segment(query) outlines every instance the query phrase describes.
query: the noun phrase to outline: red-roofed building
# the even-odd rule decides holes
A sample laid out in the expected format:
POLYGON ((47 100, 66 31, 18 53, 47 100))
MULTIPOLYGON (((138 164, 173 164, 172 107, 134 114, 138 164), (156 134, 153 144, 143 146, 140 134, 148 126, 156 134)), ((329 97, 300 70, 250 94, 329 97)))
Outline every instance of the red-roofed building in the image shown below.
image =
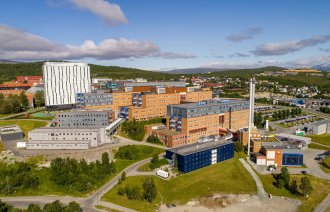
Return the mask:
POLYGON ((32 82, 39 83, 42 81, 43 77, 41 76, 16 76, 16 82, 23 83, 24 81, 28 82, 32 82))

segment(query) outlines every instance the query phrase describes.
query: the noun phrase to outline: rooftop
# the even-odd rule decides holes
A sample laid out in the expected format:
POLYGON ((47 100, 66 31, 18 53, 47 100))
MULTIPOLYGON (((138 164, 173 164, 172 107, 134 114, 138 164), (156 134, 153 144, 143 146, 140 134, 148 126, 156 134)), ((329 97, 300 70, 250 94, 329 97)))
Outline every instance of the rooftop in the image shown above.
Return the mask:
POLYGON ((0 129, 0 134, 7 134, 19 132, 23 132, 22 131, 18 125, 9 125, 7 126, 1 126, 0 129))
POLYGON ((203 107, 210 106, 208 107, 223 105, 231 104, 244 103, 248 102, 247 100, 241 99, 208 99, 210 100, 206 100, 195 103, 190 103, 182 104, 172 105, 179 108, 186 108, 186 109, 203 107))
POLYGON ((225 140, 224 138, 215 138, 211 140, 209 140, 206 142, 201 142, 187 145, 175 148, 170 149, 168 150, 177 154, 183 155, 187 155, 198 152, 210 149, 216 148, 216 147, 228 144, 233 143, 232 139, 225 140))

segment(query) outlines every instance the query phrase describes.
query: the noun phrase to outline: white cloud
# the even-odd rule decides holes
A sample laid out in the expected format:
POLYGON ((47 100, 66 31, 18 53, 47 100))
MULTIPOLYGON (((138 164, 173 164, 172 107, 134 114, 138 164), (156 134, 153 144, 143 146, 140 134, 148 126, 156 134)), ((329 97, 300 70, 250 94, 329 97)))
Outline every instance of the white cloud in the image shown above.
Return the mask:
POLYGON ((33 35, 17 29, 14 29, 4 25, 0 25, 0 59, 17 60, 48 60, 53 59, 57 60, 64 59, 73 59, 92 58, 100 60, 107 60, 123 58, 159 57, 168 59, 185 58, 192 58, 196 56, 188 53, 162 52, 158 45, 150 41, 144 41, 130 40, 122 38, 116 39, 106 39, 97 44, 93 41, 87 40, 78 46, 74 45, 69 45, 58 44, 47 40, 47 39, 33 35))
POLYGON ((307 39, 300 40, 294 41, 289 41, 277 43, 269 43, 263 44, 257 47, 255 50, 251 51, 254 55, 259 56, 280 55, 284 55, 289 53, 298 51, 307 47, 315 46, 319 44, 325 43, 329 41, 330 41, 330 35, 319 35, 321 36, 317 36, 307 39))
POLYGON ((251 39, 253 39, 255 35, 262 33, 262 28, 258 27, 251 27, 247 29, 242 31, 242 32, 234 34, 232 34, 226 37, 227 40, 234 42, 240 42, 244 40, 251 39))
POLYGON ((119 24, 123 24, 127 23, 127 20, 119 5, 111 3, 105 0, 48 0, 48 5, 54 7, 62 7, 67 5, 70 4, 82 10, 86 10, 100 17, 107 23, 112 25, 119 24))

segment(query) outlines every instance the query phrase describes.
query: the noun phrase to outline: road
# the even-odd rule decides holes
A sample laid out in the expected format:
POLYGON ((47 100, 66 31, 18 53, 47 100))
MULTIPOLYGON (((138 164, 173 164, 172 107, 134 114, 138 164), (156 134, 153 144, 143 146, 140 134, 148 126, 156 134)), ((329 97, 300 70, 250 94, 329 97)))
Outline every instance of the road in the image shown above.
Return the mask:
MULTIPOLYGON (((97 209, 96 210, 95 205, 101 205, 105 207, 109 207, 120 211, 124 211, 133 212, 134 210, 110 203, 105 202, 101 201, 101 196, 109 190, 113 188, 117 183, 120 176, 121 176, 122 172, 121 172, 99 189, 88 196, 88 197, 84 198, 65 196, 30 196, 8 197, 1 197, 1 200, 15 206, 15 207, 26 208, 30 203, 34 203, 42 205, 52 202, 59 199, 62 203, 67 204, 72 201, 75 201, 80 204, 83 210, 88 211, 101 211, 97 209)), ((148 158, 137 162, 127 167, 122 171, 125 171, 127 176, 132 176, 136 175, 136 170, 141 166, 146 163, 150 162, 151 158, 148 158)))
POLYGON ((264 189, 263 184, 259 177, 253 170, 251 166, 242 158, 239 159, 242 164, 250 174, 252 176, 256 183, 258 194, 259 199, 265 199, 267 198, 267 194, 265 190, 264 189))

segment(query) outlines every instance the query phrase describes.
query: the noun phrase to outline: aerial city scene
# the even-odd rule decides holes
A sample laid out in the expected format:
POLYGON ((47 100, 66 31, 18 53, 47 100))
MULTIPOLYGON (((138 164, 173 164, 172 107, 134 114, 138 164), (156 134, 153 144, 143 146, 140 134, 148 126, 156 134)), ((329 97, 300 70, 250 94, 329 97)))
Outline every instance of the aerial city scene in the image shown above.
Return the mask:
POLYGON ((330 212, 330 0, 292 0, 87 0, 2 0, 0 18, 0 212, 118 212, 212 212, 216 211, 233 212, 259 211, 264 212, 330 212))

